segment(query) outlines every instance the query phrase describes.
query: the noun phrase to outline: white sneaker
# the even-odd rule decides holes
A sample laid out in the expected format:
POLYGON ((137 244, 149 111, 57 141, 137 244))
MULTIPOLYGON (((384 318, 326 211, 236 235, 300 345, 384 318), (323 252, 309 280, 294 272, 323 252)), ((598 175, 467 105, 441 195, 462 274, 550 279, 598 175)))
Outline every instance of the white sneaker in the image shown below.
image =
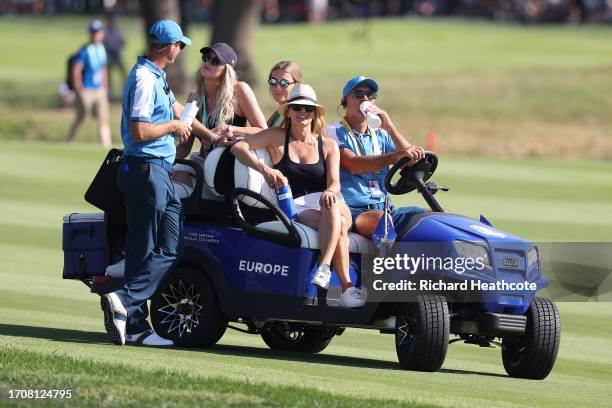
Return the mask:
POLYGON ((325 264, 321 264, 318 268, 316 273, 311 281, 311 283, 325 289, 329 288, 329 284, 331 277, 331 271, 329 265, 325 264))
POLYGON ((170 347, 174 346, 173 341, 161 337, 153 330, 148 330, 138 334, 126 336, 126 344, 149 346, 156 347, 170 347))
POLYGON ((362 296, 361 290, 354 287, 350 287, 340 296, 339 306, 345 308, 356 308, 364 306, 365 302, 362 296))
POLYGON ((116 293, 112 292, 101 296, 101 307, 104 313, 104 321, 106 332, 110 336, 113 343, 119 345, 124 345, 125 343, 127 312, 116 293))

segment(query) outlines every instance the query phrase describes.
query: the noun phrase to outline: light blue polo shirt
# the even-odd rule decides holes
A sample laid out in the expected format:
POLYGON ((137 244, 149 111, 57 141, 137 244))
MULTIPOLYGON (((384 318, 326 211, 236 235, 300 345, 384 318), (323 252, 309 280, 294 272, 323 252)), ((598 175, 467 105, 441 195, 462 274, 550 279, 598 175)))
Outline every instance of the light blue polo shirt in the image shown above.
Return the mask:
MULTIPOLYGON (((372 195, 369 185, 369 181, 378 181, 378 185, 382 192, 387 193, 384 187, 385 176, 389 172, 389 168, 384 168, 377 173, 357 174, 353 174, 341 168, 340 173, 341 191, 347 205, 353 207, 361 207, 384 202, 385 196, 382 194, 377 197, 372 195)), ((353 129, 354 138, 342 125, 338 124, 331 127, 335 129, 335 135, 340 149, 347 148, 357 155, 374 155, 373 140, 371 136, 372 129, 368 127, 365 133, 362 134, 353 129)), ((376 129, 381 154, 387 154, 395 151, 396 147, 390 135, 384 129, 376 129)))
POLYGON ((174 119, 172 105, 176 100, 167 83, 166 73, 144 57, 138 57, 137 62, 132 69, 124 86, 122 104, 121 136, 125 149, 125 154, 130 156, 160 158, 166 160, 169 164, 173 164, 176 154, 176 150, 172 133, 150 141, 138 142, 132 141, 130 123, 132 121, 155 123, 163 123, 174 119))
POLYGON ((86 89, 99 89, 103 83, 103 73, 107 63, 107 57, 105 49, 102 43, 90 43, 79 50, 75 57, 74 61, 83 65, 82 78, 83 87, 86 89))

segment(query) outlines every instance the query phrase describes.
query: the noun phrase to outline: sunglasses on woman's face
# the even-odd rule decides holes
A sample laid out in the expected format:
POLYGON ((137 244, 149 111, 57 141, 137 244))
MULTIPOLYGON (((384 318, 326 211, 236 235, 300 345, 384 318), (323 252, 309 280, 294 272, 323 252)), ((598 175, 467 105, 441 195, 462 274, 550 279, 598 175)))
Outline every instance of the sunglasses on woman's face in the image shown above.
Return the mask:
POLYGON ((290 82, 285 79, 283 79, 279 80, 273 77, 269 78, 268 83, 270 87, 275 87, 279 86, 283 89, 289 88, 287 87, 295 82, 290 82))
POLYGON ((377 95, 376 92, 374 92, 370 90, 356 90, 352 93, 354 93, 354 95, 357 99, 361 99, 365 96, 369 99, 376 99, 377 95))
POLYGON ((209 62, 214 66, 218 66, 222 63, 218 56, 214 56, 214 57, 210 54, 203 54, 202 56, 202 60, 204 63, 209 62))
POLYGON ((305 105, 293 104, 289 107, 295 112, 300 112, 303 108, 306 112, 310 113, 312 113, 315 111, 315 107, 310 105, 305 105))

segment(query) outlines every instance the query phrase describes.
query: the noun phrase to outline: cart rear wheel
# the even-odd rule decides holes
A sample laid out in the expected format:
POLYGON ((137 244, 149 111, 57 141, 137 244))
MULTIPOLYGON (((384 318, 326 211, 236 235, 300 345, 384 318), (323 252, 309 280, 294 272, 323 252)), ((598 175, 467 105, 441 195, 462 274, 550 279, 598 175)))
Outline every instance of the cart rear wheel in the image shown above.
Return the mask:
POLYGON ((314 326, 302 325, 294 325, 287 323, 278 322, 267 324, 261 331, 261 337, 271 350, 277 350, 310 353, 317 353, 323 350, 328 346, 336 332, 336 328, 326 328, 314 326))
POLYGON ((228 321, 222 312, 214 288, 204 272, 192 267, 179 267, 172 272, 170 277, 160 287, 151 300, 151 318, 155 331, 163 337, 173 340, 176 345, 186 347, 208 347, 216 343, 222 337, 227 327, 228 321))

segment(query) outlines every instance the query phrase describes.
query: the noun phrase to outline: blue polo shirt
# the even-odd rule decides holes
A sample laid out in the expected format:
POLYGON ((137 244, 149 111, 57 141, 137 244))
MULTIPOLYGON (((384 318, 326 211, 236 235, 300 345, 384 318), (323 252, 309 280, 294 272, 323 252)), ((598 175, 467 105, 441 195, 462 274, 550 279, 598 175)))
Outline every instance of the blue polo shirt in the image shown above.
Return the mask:
POLYGON ((123 91, 121 130, 121 135, 125 150, 125 154, 130 156, 160 158, 166 160, 169 164, 173 164, 176 154, 176 150, 172 132, 156 139, 142 142, 135 142, 131 136, 130 122, 135 121, 153 123, 163 123, 174 119, 172 105, 176 100, 167 83, 165 72, 144 57, 138 57, 137 62, 130 72, 123 91))
MULTIPOLYGON (((385 177, 389 171, 389 168, 384 168, 377 173, 357 174, 353 174, 341 168, 340 172, 341 192, 348 206, 355 207, 361 207, 384 202, 386 191, 384 187, 384 183, 385 177), (379 187, 383 194, 376 196, 372 195, 370 184, 371 181, 377 181, 379 187)), ((354 138, 346 128, 339 124, 335 124, 329 129, 335 129, 335 137, 338 142, 340 149, 347 148, 357 155, 374 155, 375 153, 371 133, 376 132, 380 149, 380 154, 387 154, 395 151, 396 147, 390 135, 385 130, 381 129, 374 130, 368 127, 364 135, 353 129, 354 138)))
POLYGON ((90 43, 79 50, 75 57, 74 62, 83 65, 82 78, 83 87, 86 89, 98 89, 102 87, 103 81, 103 73, 107 63, 107 57, 105 49, 102 43, 90 43))

